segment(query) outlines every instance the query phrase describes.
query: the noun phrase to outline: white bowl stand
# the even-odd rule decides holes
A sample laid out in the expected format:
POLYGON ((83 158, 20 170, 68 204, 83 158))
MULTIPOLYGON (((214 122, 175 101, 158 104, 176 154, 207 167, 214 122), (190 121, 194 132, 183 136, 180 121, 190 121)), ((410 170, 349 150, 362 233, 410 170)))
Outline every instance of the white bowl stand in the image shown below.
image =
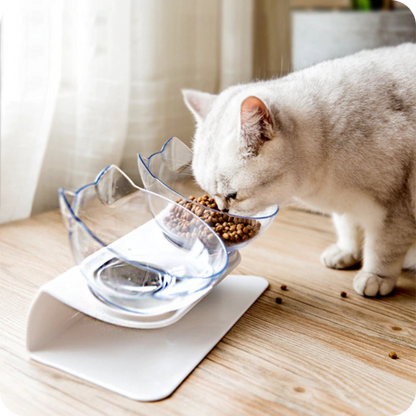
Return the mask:
POLYGON ((146 317, 116 309, 98 300, 90 291, 85 279, 76 266, 46 284, 39 289, 30 309, 27 326, 27 349, 32 359, 58 369, 135 400, 146 401, 160 400, 170 395, 266 289, 269 283, 261 277, 241 275, 228 275, 240 263, 240 254, 236 251, 220 281, 207 295, 184 309, 154 317, 146 317))

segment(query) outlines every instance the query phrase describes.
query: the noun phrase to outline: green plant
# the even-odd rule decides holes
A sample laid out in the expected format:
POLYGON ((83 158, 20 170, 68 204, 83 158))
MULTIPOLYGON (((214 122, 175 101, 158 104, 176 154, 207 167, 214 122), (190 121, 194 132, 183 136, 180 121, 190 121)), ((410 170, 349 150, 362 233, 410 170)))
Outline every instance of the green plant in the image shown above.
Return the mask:
POLYGON ((371 10, 389 10, 393 9, 393 1, 391 0, 351 0, 352 2, 352 8, 356 10, 364 10, 362 11, 371 10))

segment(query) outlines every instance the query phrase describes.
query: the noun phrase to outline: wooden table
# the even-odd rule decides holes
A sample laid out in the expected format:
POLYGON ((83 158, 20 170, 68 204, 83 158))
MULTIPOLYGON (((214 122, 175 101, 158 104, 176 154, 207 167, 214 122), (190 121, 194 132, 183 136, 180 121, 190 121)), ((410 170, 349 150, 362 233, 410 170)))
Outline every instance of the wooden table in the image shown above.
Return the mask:
POLYGON ((241 252, 243 261, 235 273, 260 275, 270 280, 269 288, 190 375, 171 397, 160 402, 146 403, 135 402, 56 370, 31 361, 25 349, 25 326, 29 305, 39 286, 73 266, 65 230, 58 211, 47 213, 22 221, 0 226, 0 299, 1 305, 0 328, 0 394, 7 406, 21 416, 72 415, 94 416, 153 415, 351 415, 396 415, 406 410, 412 404, 416 389, 415 312, 415 279, 410 273, 403 273, 393 296, 375 299, 362 298, 352 290, 352 281, 355 271, 338 271, 327 269, 319 263, 319 254, 335 239, 329 218, 295 210, 282 210, 267 233, 241 252), (394 361, 387 355, 394 350, 400 358, 394 361), (340 297, 341 290, 349 293, 346 299, 340 297), (282 297, 282 305, 275 302, 276 296, 282 297), (281 283, 288 286, 287 292, 280 289, 281 283))

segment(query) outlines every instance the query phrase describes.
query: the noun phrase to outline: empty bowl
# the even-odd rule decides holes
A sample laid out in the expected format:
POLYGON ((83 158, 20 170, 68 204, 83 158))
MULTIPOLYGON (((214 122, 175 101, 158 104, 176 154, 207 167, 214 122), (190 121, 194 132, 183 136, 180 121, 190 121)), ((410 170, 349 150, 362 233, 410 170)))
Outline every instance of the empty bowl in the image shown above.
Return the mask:
POLYGON ((75 192, 59 189, 61 211, 67 228, 73 256, 94 295, 108 304, 132 312, 144 315, 158 315, 185 307, 196 301, 207 293, 224 273, 228 264, 228 255, 224 243, 214 231, 199 217, 170 199, 139 187, 134 184, 125 173, 113 164, 101 171, 94 182, 84 186, 75 192), (172 211, 177 216, 186 218, 187 232, 182 232, 183 228, 178 220, 173 228, 172 211))
POLYGON ((198 198, 206 194, 195 181, 191 167, 192 159, 192 150, 174 136, 164 144, 161 151, 153 154, 148 158, 138 155, 138 166, 142 181, 146 189, 179 203, 189 211, 200 218, 213 229, 216 235, 222 239, 229 253, 239 249, 253 241, 266 231, 273 221, 279 209, 277 205, 269 208, 265 211, 252 217, 248 217, 228 214, 218 210, 213 199, 205 198, 198 198))

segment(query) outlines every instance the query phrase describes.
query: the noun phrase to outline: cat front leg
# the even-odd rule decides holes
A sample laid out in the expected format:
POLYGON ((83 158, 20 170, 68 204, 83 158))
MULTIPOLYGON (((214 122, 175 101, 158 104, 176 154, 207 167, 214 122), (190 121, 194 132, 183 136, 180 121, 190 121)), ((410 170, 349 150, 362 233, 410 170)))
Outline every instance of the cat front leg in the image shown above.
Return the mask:
POLYGON ((346 214, 340 215, 335 213, 332 215, 338 238, 337 243, 330 246, 322 253, 321 262, 329 268, 340 269, 344 269, 353 266, 361 261, 362 253, 361 247, 362 241, 362 232, 360 228, 352 218, 346 214))
POLYGON ((401 270, 407 253, 415 238, 416 230, 414 220, 388 216, 378 224, 366 231, 366 239, 364 249, 364 258, 362 270, 355 276, 353 284, 354 288, 359 294, 371 297, 379 295, 384 296, 390 294, 394 288, 401 270))

